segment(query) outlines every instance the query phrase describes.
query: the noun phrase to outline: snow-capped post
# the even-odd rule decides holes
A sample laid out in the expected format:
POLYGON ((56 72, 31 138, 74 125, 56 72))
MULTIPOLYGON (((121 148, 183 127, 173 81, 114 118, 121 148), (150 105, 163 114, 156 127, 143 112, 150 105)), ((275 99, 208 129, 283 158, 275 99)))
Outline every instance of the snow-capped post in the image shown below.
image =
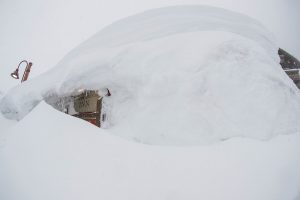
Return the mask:
POLYGON ((21 82, 23 82, 27 80, 30 72, 31 66, 33 65, 32 62, 29 62, 25 60, 24 60, 20 62, 16 70, 12 73, 11 74, 12 77, 16 79, 19 79, 19 69, 21 65, 23 62, 26 63, 26 67, 23 75, 22 78, 21 82))

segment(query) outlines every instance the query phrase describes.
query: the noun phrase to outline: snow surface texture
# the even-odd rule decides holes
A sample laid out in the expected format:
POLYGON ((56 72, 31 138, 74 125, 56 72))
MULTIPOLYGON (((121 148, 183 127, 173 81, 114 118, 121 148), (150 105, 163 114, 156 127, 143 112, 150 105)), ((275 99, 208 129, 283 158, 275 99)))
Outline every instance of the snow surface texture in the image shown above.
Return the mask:
POLYGON ((300 134, 295 134, 277 137, 267 142, 242 138, 237 138, 211 145, 192 147, 172 147, 144 145, 124 140, 118 137, 107 134, 106 130, 99 129, 82 120, 66 115, 55 110, 42 101, 34 110, 7 132, 6 145, 0 149, 0 187, 0 200, 70 200, 97 200, 101 199, 112 200, 200 200, 299 200, 300 176, 299 170, 300 166, 300 134))
POLYGON ((150 144, 167 144, 172 145, 205 144, 238 136, 243 136, 260 139, 268 139, 275 135, 293 133, 300 131, 300 98, 298 90, 291 80, 286 76, 279 64, 278 49, 271 34, 256 21, 244 15, 217 8, 205 6, 177 6, 152 10, 119 21, 109 26, 71 52, 52 70, 13 89, 3 99, 0 106, 2 113, 8 118, 20 120, 26 115, 42 100, 54 94, 64 96, 79 88, 94 89, 109 88, 112 93, 111 102, 110 127, 106 130, 113 134, 150 144))

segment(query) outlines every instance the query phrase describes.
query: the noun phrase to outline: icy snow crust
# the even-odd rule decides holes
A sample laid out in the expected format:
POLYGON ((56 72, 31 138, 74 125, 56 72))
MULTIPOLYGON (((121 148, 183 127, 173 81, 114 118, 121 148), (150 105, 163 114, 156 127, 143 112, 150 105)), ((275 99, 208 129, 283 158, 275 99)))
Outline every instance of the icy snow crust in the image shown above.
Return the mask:
POLYGON ((271 34, 258 22, 244 15, 217 8, 205 6, 177 6, 148 11, 119 21, 109 26, 72 51, 52 70, 13 89, 4 97, 0 105, 2 113, 7 117, 13 119, 21 119, 33 109, 42 99, 46 99, 53 94, 67 95, 79 88, 96 89, 109 88, 113 96, 106 100, 112 104, 110 114, 111 126, 107 131, 113 134, 145 143, 176 145, 205 144, 238 136, 243 136, 260 139, 267 139, 279 134, 285 134, 298 132, 300 128, 300 99, 298 90, 281 69, 277 52, 277 47, 271 34))

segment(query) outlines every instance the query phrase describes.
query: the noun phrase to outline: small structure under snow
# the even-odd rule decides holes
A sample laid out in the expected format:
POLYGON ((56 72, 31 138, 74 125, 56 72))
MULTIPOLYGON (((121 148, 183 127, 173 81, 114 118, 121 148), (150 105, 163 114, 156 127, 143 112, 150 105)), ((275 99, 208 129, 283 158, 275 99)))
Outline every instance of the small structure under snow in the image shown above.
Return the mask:
POLYGON ((100 95, 105 104, 109 127, 108 132, 123 137, 150 144, 203 144, 226 139, 237 136, 242 136, 260 139, 267 139, 279 134, 284 134, 300 131, 300 98, 298 89, 285 73, 279 63, 278 47, 272 34, 261 24, 248 16, 218 8, 206 6, 175 6, 152 10, 120 20, 108 26, 72 51, 52 69, 46 73, 12 89, 2 100, 0 104, 1 111, 7 118, 20 120, 30 112, 42 99, 54 106, 49 99, 54 97, 61 98, 70 97, 81 88, 94 91, 105 91, 107 87, 113 94, 110 98, 100 95))
POLYGON ((300 90, 300 74, 299 76, 300 63, 298 59, 297 59, 293 56, 284 50, 280 48, 278 51, 278 53, 280 57, 280 63, 282 67, 287 74, 293 81, 297 86, 300 90))
POLYGON ((105 106, 103 106, 104 102, 103 97, 107 97, 111 96, 110 92, 107 88, 106 94, 103 94, 96 90, 88 90, 80 89, 67 96, 60 96, 54 95, 49 97, 45 99, 47 103, 51 105, 56 109, 67 114, 80 118, 89 122, 99 127, 105 127, 105 123, 107 122, 107 114, 105 110, 105 106))

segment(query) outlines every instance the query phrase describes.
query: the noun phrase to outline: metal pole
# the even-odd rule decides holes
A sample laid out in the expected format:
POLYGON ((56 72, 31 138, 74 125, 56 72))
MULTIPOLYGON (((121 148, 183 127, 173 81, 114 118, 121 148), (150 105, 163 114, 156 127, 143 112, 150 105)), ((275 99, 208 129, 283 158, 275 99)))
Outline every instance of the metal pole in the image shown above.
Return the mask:
POLYGON ((31 69, 32 64, 30 61, 27 65, 22 78, 21 82, 23 82, 27 80, 31 69))

